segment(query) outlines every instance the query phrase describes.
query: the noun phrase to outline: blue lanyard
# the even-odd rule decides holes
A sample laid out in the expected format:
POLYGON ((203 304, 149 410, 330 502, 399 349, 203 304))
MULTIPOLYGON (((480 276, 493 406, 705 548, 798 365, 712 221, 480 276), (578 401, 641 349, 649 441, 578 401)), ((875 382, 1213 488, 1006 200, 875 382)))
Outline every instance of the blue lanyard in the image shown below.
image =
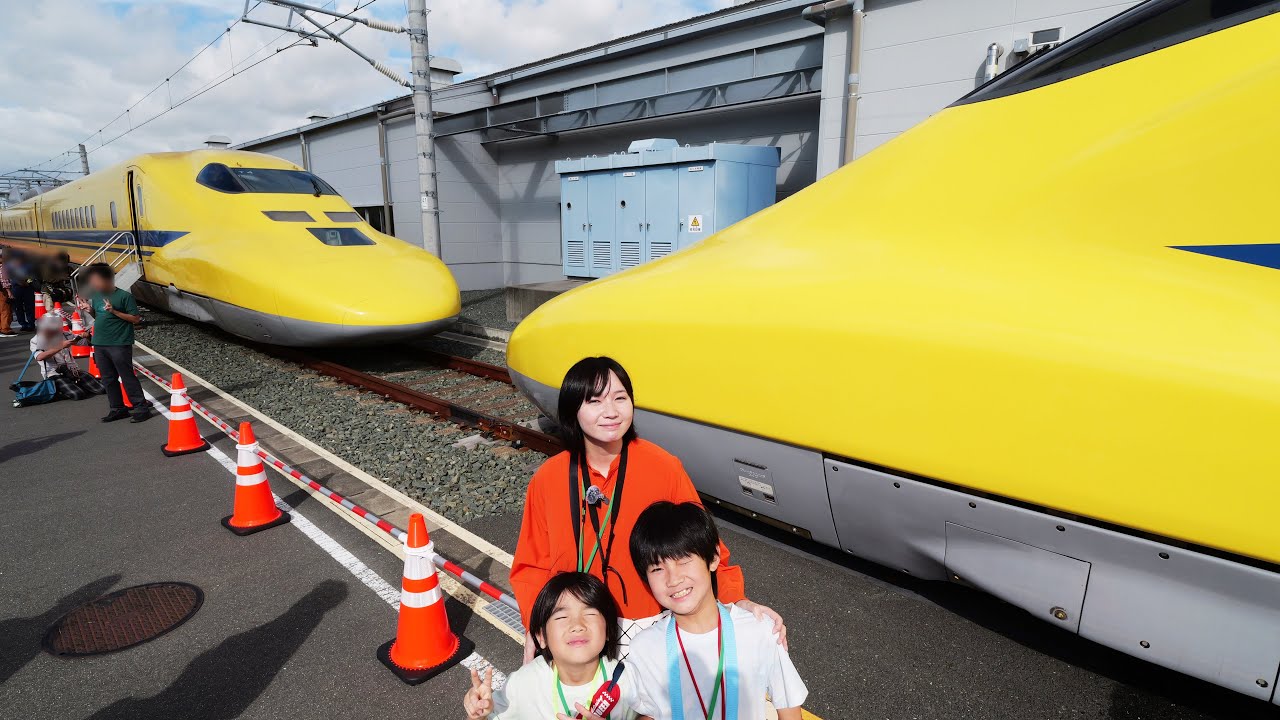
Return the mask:
MULTIPOLYGON (((738 692, 738 666, 734 628, 728 608, 717 602, 720 617, 721 631, 723 635, 725 692, 721 701, 724 705, 725 714, 728 720, 737 720, 738 692)), ((676 622, 674 615, 669 618, 666 641, 670 703, 672 714, 672 720, 685 720, 682 689, 683 659, 676 634, 676 622)))

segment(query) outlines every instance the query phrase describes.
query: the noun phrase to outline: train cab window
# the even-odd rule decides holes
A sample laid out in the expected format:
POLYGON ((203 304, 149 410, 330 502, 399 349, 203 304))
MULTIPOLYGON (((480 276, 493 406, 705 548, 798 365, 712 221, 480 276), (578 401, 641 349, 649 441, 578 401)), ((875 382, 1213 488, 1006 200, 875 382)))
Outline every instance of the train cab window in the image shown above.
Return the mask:
POLYGON ((292 170, 257 168, 231 168, 222 164, 209 164, 204 167, 197 176, 197 183, 221 192, 234 193, 248 192, 253 193, 298 194, 323 195, 338 195, 337 191, 320 178, 309 172, 292 170))
POLYGON ((375 243, 357 229, 348 227, 342 228, 309 228, 310 232, 319 240, 326 245, 333 246, 351 246, 374 245, 375 243))
POLYGON ((243 187, 237 182, 227 166, 222 164, 209 164, 204 167, 197 176, 197 183, 215 190, 230 193, 239 193, 244 191, 243 187))
POLYGON ((1280 11, 1280 0, 1148 0, 1072 38, 1053 50, 1034 57, 1009 70, 957 101, 957 105, 997 98, 1052 84, 1280 11))
POLYGON ((271 169, 233 168, 232 172, 247 192, 328 195, 337 195, 337 191, 312 173, 301 171, 271 169))

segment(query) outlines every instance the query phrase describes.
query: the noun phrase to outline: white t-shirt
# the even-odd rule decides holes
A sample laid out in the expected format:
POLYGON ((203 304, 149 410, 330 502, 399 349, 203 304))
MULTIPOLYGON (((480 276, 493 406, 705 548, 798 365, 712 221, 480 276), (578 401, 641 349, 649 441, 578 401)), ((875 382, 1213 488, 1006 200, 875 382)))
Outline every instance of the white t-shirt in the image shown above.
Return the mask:
MULTIPOLYGON (((555 720, 556 712, 564 712, 555 685, 555 674, 544 658, 537 657, 509 676, 504 687, 493 692, 494 711, 490 715, 490 720, 555 720)), ((620 701, 610 713, 609 720, 635 720, 635 683, 633 671, 628 664, 619 679, 620 701)), ((611 677, 616 665, 616 661, 606 660, 604 680, 580 686, 563 685, 562 689, 572 717, 576 714, 575 703, 588 707, 600 685, 611 677)))
MULTIPOLYGON (((784 648, 776 642, 772 620, 758 621, 751 613, 732 605, 729 618, 733 621, 738 669, 738 689, 737 720, 765 720, 767 698, 777 709, 803 706, 808 691, 784 648)), ((636 711, 658 720, 669 720, 673 717, 669 689, 669 660, 667 656, 667 632, 673 616, 668 614, 632 640, 626 673, 635 673, 640 685, 636 711)), ((680 633, 704 701, 709 702, 719 663, 719 651, 716 629, 702 634, 680 633)), ((680 669, 684 720, 701 720, 705 717, 682 656, 677 655, 675 659, 680 669)), ((717 719, 722 715, 718 698, 712 717, 717 719)))

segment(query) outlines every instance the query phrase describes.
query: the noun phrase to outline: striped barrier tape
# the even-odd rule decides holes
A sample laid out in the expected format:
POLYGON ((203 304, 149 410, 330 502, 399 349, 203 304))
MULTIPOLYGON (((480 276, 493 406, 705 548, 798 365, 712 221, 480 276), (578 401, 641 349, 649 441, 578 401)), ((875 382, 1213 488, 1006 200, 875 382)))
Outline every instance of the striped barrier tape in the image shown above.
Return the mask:
MULTIPOLYGON (((406 543, 407 532, 328 488, 288 465, 259 446, 256 454, 267 463, 311 488, 341 507, 396 539, 399 543, 406 543)), ((471 587, 519 612, 519 608, 515 599, 501 589, 481 579, 461 566, 445 558, 438 553, 433 553, 432 558, 436 566, 457 577, 471 587)), ((189 405, 238 444, 240 432, 200 403, 188 396, 189 405)), ((135 361, 134 366, 141 373, 167 390, 173 392, 169 382, 135 361)))

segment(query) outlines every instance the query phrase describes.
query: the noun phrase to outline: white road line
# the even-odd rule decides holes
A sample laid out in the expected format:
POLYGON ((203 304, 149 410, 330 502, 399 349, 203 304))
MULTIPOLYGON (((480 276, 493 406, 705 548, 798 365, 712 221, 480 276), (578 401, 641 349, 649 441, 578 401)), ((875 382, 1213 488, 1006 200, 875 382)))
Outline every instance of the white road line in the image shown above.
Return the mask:
MULTIPOLYGON (((273 492, 274 502, 279 509, 292 515, 291 525, 295 527, 395 610, 399 611, 400 590, 391 585, 339 543, 273 492)), ((205 453, 221 465, 234 476, 237 470, 237 464, 213 443, 205 453)), ((492 665, 487 659, 474 652, 461 662, 462 667, 482 672, 492 665)), ((159 401, 144 390, 144 394, 154 407, 166 418, 171 417, 168 409, 159 401)), ((506 675, 494 667, 493 688, 498 689, 505 685, 506 675)))
MULTIPOLYGON (((335 465, 344 471, 362 480, 415 511, 423 513, 428 522, 429 530, 443 529, 509 569, 513 561, 512 555, 379 479, 374 477, 263 413, 225 392, 216 386, 161 354, 141 343, 134 343, 137 347, 167 364, 189 381, 197 383, 335 465)), ((357 527, 364 521, 356 520, 357 527)))
MULTIPOLYGON (((524 635, 511 627, 503 617, 490 608, 491 603, 448 574, 440 574, 440 587, 457 601, 465 605, 515 642, 523 645, 524 635)), ((320 504, 388 550, 402 560, 404 556, 403 545, 379 530, 373 528, 344 509, 326 500, 307 485, 272 464, 266 464, 287 481, 320 499, 320 504)), ((170 416, 168 409, 159 401, 144 390, 146 396, 157 410, 166 417, 170 416)), ((228 468, 233 474, 236 470, 233 463, 228 468)), ((197 411, 198 415, 207 419, 202 411, 197 411)))

